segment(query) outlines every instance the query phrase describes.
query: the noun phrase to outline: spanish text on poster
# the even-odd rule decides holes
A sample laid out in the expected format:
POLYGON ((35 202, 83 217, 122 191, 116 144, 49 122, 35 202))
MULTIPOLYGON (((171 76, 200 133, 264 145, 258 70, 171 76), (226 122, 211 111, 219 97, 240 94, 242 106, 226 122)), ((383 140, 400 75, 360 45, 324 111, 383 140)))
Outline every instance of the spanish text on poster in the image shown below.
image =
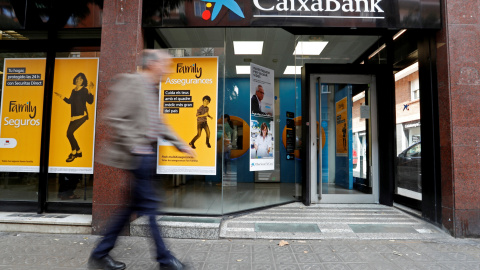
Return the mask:
POLYGON ((40 146, 42 121, 44 88, 45 68, 46 59, 4 59, 2 102, 1 104, 0 117, 1 121, 0 128, 0 171, 5 172, 39 172, 40 156, 40 146))
POLYGON ((93 174, 94 141, 96 113, 96 103, 98 79, 98 58, 61 59, 57 58, 55 61, 55 73, 53 87, 50 144, 49 167, 49 173, 93 174))
POLYGON ((216 146, 218 71, 218 57, 187 57, 185 58, 174 58, 174 72, 162 79, 160 86, 160 110, 162 114, 162 119, 188 144, 195 150, 196 156, 192 157, 180 152, 173 146, 160 137, 159 144, 157 174, 177 174, 216 175, 216 146))
POLYGON ((250 66, 250 91, 251 97, 250 110, 251 114, 250 121, 250 171, 255 171, 274 170, 274 138, 273 134, 274 130, 274 71, 270 69, 251 63, 250 66))

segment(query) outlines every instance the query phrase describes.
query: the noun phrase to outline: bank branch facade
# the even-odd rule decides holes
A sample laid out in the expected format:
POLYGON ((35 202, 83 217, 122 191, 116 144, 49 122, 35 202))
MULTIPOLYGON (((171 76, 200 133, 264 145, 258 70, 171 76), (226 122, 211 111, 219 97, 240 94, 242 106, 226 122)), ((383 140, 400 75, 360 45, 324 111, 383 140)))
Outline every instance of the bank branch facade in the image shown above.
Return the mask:
POLYGON ((171 215, 221 216, 298 201, 306 205, 335 203, 401 205, 417 210, 421 216, 457 237, 476 237, 480 236, 479 199, 468 190, 479 190, 478 176, 465 173, 476 165, 478 146, 466 136, 475 132, 474 121, 464 122, 459 117, 464 114, 479 117, 472 104, 480 103, 474 97, 479 82, 473 44, 480 44, 474 37, 479 28, 478 22, 459 13, 459 1, 423 0, 227 0, 205 1, 140 0, 136 1, 112 0, 76 2, 26 0, 22 3, 1 0, 2 11, 0 15, 2 82, 0 145, 0 211, 92 214, 92 233, 101 232, 112 213, 126 202, 130 188, 130 180, 125 172, 97 163, 95 157, 106 146, 109 130, 102 117, 114 76, 119 73, 134 72, 140 69, 139 56, 143 48, 164 50, 173 57, 175 72, 166 76, 159 86, 160 111, 163 118, 184 141, 189 142, 197 153, 196 157, 187 157, 159 138, 156 183, 164 199, 162 211, 171 215), (78 102, 77 92, 82 94, 82 102, 78 102), (208 112, 209 117, 198 117, 208 112))

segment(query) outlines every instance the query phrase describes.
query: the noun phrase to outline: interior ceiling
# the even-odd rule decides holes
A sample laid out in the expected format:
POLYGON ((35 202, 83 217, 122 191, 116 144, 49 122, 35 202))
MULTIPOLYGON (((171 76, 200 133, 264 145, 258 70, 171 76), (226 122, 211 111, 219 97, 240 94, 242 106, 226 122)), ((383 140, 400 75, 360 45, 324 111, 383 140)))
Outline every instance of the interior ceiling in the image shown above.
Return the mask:
POLYGON ((225 47, 226 63, 225 71, 227 77, 246 77, 250 75, 236 75, 236 65, 247 65, 251 62, 274 70, 275 77, 290 77, 295 75, 283 75, 287 65, 294 66, 301 66, 305 63, 316 63, 343 64, 352 63, 368 49, 377 42, 379 36, 328 35, 294 35, 282 29, 275 28, 165 28, 161 28, 156 30, 163 44, 172 49, 186 49, 188 56, 196 56, 207 55, 212 48, 215 56, 221 56, 219 65, 223 65, 225 61, 222 59, 225 47), (312 56, 294 56, 293 52, 298 41, 328 41, 327 45, 320 55, 312 56), (233 41, 264 41, 262 55, 235 55, 233 49, 233 41))

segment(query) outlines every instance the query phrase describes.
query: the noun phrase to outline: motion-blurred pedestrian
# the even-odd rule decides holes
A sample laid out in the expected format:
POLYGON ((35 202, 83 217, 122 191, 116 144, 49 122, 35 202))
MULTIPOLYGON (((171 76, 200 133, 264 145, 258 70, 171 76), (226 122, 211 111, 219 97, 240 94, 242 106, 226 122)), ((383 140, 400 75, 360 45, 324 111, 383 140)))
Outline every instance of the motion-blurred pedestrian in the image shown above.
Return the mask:
POLYGON ((122 210, 109 226, 103 238, 93 251, 89 260, 89 267, 122 270, 127 266, 123 263, 115 260, 108 254, 113 248, 119 234, 129 219, 132 213, 148 216, 151 231, 156 247, 156 259, 159 263, 160 269, 184 269, 184 265, 177 260, 166 248, 161 236, 156 220, 159 199, 152 185, 152 177, 155 171, 156 163, 157 138, 161 138, 169 141, 180 151, 192 156, 195 154, 192 149, 162 122, 159 110, 159 91, 158 86, 162 76, 172 73, 172 59, 167 53, 156 50, 145 50, 142 54, 142 71, 132 74, 122 74, 117 77, 111 89, 106 112, 104 119, 112 129, 111 137, 105 151, 100 155, 99 162, 106 165, 128 170, 133 175, 132 196, 131 203, 127 208, 122 210))

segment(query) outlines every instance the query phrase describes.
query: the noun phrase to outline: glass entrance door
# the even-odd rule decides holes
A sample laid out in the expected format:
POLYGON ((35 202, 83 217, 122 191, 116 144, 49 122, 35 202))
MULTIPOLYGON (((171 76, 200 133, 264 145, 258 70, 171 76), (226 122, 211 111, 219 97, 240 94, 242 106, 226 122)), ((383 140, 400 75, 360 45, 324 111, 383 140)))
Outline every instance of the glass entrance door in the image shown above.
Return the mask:
POLYGON ((311 166, 312 202, 323 203, 373 203, 378 202, 378 195, 377 186, 378 179, 375 165, 375 146, 376 130, 372 130, 372 123, 375 117, 371 112, 375 102, 375 76, 369 75, 332 75, 312 74, 310 78, 310 119, 311 131, 310 136, 312 144, 310 153, 312 162, 317 166, 311 166))

